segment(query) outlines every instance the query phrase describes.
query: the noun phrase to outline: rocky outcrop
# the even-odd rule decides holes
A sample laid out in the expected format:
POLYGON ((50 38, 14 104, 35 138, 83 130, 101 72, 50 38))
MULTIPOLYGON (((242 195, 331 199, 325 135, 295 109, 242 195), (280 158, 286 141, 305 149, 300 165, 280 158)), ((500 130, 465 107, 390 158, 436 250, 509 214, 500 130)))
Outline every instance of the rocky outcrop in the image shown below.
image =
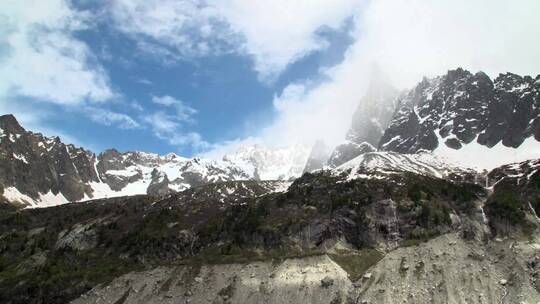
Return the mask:
POLYGON ((167 176, 164 172, 159 171, 156 169, 154 169, 151 174, 151 180, 150 184, 147 189, 147 194, 155 196, 161 196, 174 192, 170 189, 169 184, 169 180, 167 176))
POLYGON ((540 160, 531 160, 524 162, 506 165, 492 170, 488 175, 489 181, 493 188, 493 193, 487 201, 484 208, 487 215, 491 218, 490 225, 494 232, 504 236, 516 234, 515 226, 525 233, 529 233, 535 230, 537 224, 540 223, 540 197, 539 193, 540 187, 540 160))
POLYGON ((460 149, 464 146, 473 143, 490 148, 500 143, 505 147, 518 148, 528 138, 533 137, 539 141, 540 107, 540 75, 535 78, 508 73, 499 75, 493 82, 483 71, 475 74, 459 68, 449 71, 446 75, 421 81, 415 88, 398 98, 398 108, 378 145, 383 150, 404 153, 414 153, 421 150, 433 151, 443 144, 452 149, 460 149))

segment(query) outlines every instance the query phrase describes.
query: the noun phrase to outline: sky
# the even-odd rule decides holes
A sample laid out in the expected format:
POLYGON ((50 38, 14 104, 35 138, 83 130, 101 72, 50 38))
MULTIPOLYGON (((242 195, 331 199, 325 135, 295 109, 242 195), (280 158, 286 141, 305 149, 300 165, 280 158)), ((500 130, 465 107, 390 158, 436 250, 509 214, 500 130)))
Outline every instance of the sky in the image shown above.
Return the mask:
POLYGON ((256 143, 271 147, 299 144, 309 145, 319 138, 332 145, 343 140, 353 113, 369 81, 369 71, 375 63, 399 89, 411 88, 425 76, 432 77, 458 67, 485 72, 494 77, 506 71, 535 76, 540 73, 540 17, 540 1, 534 0, 401 0, 299 0, 295 1, 230 0, 210 1, 188 0, 4 0, 0 2, 0 114, 13 113, 27 129, 61 137, 63 141, 86 147, 98 153, 112 146, 120 151, 139 150, 164 154, 172 152, 185 156, 199 155, 218 158, 242 145, 256 143))

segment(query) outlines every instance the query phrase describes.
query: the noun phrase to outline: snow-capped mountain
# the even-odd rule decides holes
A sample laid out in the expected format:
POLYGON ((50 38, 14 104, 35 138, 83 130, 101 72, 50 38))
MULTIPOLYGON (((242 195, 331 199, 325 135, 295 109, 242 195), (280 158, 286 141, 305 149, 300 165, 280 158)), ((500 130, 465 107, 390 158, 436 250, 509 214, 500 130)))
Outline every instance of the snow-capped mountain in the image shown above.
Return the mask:
POLYGON ((423 150, 433 151, 437 154, 470 166, 489 169, 510 162, 515 162, 540 156, 540 91, 540 75, 534 79, 528 76, 523 77, 512 73, 500 74, 493 82, 483 71, 475 74, 459 68, 449 71, 446 75, 430 79, 425 79, 413 89, 398 98, 399 105, 390 125, 386 130, 379 144, 379 149, 404 153, 413 153, 423 150))
MULTIPOLYGON (((111 148, 98 156, 97 169, 102 182, 111 188, 104 187, 103 195, 107 195, 111 190, 122 195, 145 194, 161 195, 173 191, 181 191, 191 187, 209 183, 237 180, 247 180, 251 178, 239 167, 230 162, 197 158, 187 159, 172 153, 162 156, 156 154, 141 152, 131 152, 121 153, 111 148)), ((97 192, 102 191, 102 186, 92 185, 97 192)))
POLYGON ((252 178, 260 180, 288 180, 296 178, 302 175, 306 163, 311 149, 301 145, 296 145, 283 148, 266 148, 259 145, 251 145, 239 148, 235 153, 225 155, 222 161, 233 163, 238 166, 252 178))
POLYGON ((370 82, 365 95, 361 99, 353 116, 351 126, 346 135, 345 142, 337 146, 329 157, 327 165, 332 168, 337 167, 356 157, 361 154, 375 151, 380 140, 391 120, 396 106, 396 101, 399 91, 391 85, 388 79, 377 66, 373 66, 370 75, 370 82))
POLYGON ((144 194, 162 195, 210 183, 247 180, 288 180, 301 175, 307 156, 308 151, 300 146, 287 149, 270 150, 259 146, 245 147, 219 161, 201 158, 185 158, 172 153, 162 156, 156 154, 141 152, 129 152, 121 153, 113 149, 108 150, 98 155, 85 149, 62 143, 59 137, 48 137, 25 130, 12 115, 0 116, 0 200, 29 207, 42 207, 92 199, 144 194))

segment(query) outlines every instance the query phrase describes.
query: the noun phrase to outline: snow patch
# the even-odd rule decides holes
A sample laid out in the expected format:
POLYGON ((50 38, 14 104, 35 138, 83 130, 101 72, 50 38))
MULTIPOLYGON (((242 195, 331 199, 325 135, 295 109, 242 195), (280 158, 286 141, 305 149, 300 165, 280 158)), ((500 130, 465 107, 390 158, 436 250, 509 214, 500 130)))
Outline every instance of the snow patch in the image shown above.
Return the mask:
POLYGON ((337 168, 337 172, 350 171, 348 179, 367 178, 383 178, 387 173, 408 172, 440 178, 445 177, 452 173, 461 172, 475 172, 470 169, 463 168, 431 153, 422 151, 416 154, 403 154, 392 152, 372 152, 363 154, 337 168))
POLYGON ((130 166, 123 170, 107 170, 104 174, 111 175, 126 177, 132 177, 138 175, 140 172, 139 168, 135 166, 130 166))
POLYGON ((14 152, 13 156, 14 158, 23 162, 26 164, 29 164, 24 155, 15 154, 14 152))
POLYGON ((27 206, 27 208, 37 208, 55 206, 68 203, 70 202, 60 193, 54 194, 50 191, 44 194, 39 192, 39 199, 34 199, 27 195, 20 192, 17 188, 13 187, 8 187, 4 189, 3 196, 10 202, 18 203, 23 204, 27 206))
POLYGON ((21 193, 17 188, 13 187, 8 187, 4 189, 3 197, 9 201, 9 202, 13 202, 22 204, 26 205, 30 205, 35 203, 34 199, 26 195, 21 193))
POLYGON ((62 193, 54 194, 50 190, 48 193, 44 194, 40 193, 40 197, 37 201, 34 206, 30 206, 33 207, 48 207, 55 206, 63 204, 70 203, 70 201, 66 199, 62 193))
POLYGON ((532 136, 526 139, 517 149, 505 146, 500 142, 491 148, 481 145, 475 140, 468 144, 464 144, 460 149, 456 150, 445 145, 438 130, 434 133, 438 136, 439 145, 433 152, 435 155, 443 157, 453 162, 461 164, 467 167, 483 170, 483 169, 490 170, 505 164, 540 158, 540 142, 536 141, 532 136))

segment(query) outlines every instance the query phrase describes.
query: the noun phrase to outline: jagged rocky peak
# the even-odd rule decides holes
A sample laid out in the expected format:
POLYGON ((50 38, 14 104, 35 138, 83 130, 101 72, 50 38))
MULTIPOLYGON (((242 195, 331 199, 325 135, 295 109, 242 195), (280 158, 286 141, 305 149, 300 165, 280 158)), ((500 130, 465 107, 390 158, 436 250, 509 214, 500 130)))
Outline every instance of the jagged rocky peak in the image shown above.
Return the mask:
POLYGON ((135 151, 121 153, 114 149, 110 149, 99 155, 97 167, 103 182, 107 184, 117 195, 147 194, 160 195, 176 191, 181 191, 194 186, 198 186, 209 183, 236 180, 246 180, 251 178, 241 168, 230 162, 209 160, 196 157, 190 159, 181 157, 173 153, 162 156, 157 154, 135 151))
POLYGON ((528 76, 524 77, 510 73, 501 74, 493 81, 484 72, 472 73, 461 68, 450 71, 445 75, 429 79, 425 78, 413 89, 401 95, 398 99, 398 107, 389 126, 379 144, 379 149, 404 153, 414 153, 421 150, 426 150, 458 157, 456 150, 464 149, 469 152, 460 154, 480 154, 489 152, 493 157, 501 159, 496 165, 514 161, 517 159, 505 157, 514 153, 516 148, 523 150, 539 149, 540 135, 540 81, 528 76), (493 151, 488 148, 498 148, 493 151))
POLYGON ((352 124, 346 136, 347 140, 358 144, 366 142, 376 147, 386 128, 390 122, 395 109, 395 101, 399 92, 391 83, 387 77, 377 66, 373 64, 369 81, 370 81, 365 94, 361 99, 355 112, 352 118, 352 124))
POLYGON ((169 180, 167 174, 154 168, 151 173, 151 180, 150 184, 147 189, 147 194, 155 196, 162 196, 173 192, 169 186, 169 180))
POLYGON ((399 92, 391 83, 385 74, 375 65, 373 65, 371 71, 369 82, 365 95, 360 100, 358 106, 352 118, 351 126, 346 135, 345 141, 335 147, 333 151, 329 156, 326 164, 330 167, 334 168, 364 153, 376 151, 379 142, 392 118, 395 108, 396 98, 399 92))
POLYGON ((24 128, 20 125, 15 117, 11 114, 7 114, 5 115, 1 115, 0 118, 0 127, 2 130, 1 132, 4 134, 20 134, 24 132, 25 132, 24 128))

